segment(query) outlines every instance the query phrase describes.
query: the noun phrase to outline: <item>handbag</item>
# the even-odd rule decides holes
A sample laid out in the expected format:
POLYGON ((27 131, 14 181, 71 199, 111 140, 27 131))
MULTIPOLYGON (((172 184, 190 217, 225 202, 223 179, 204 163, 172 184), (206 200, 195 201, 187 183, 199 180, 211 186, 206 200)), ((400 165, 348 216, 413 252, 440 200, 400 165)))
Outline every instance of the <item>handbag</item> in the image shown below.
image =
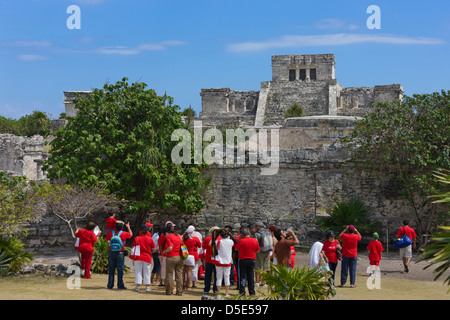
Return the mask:
POLYGON ((188 250, 185 244, 184 244, 182 239, 180 235, 181 242, 182 241, 180 246, 181 248, 181 255, 184 261, 185 260, 188 258, 189 254, 188 250))
POLYGON ((412 242, 410 238, 406 235, 406 232, 405 227, 403 227, 404 231, 404 235, 401 237, 394 239, 394 247, 397 248, 404 248, 412 244, 412 242))
POLYGON ((137 260, 140 256, 140 245, 137 245, 133 246, 131 250, 130 259, 135 260, 137 260))

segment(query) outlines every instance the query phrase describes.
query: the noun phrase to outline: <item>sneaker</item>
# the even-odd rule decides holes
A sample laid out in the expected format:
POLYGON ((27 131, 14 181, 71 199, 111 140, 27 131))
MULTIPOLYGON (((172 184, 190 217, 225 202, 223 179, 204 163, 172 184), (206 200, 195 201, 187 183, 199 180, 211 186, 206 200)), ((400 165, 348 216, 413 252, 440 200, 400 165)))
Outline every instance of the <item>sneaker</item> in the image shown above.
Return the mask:
POLYGON ((146 292, 150 292, 151 290, 151 288, 150 287, 146 287, 146 292))
POLYGON ((136 286, 135 289, 136 292, 138 292, 140 288, 141 287, 136 286))
POLYGON ((409 271, 408 264, 407 266, 406 264, 404 269, 407 274, 409 271))

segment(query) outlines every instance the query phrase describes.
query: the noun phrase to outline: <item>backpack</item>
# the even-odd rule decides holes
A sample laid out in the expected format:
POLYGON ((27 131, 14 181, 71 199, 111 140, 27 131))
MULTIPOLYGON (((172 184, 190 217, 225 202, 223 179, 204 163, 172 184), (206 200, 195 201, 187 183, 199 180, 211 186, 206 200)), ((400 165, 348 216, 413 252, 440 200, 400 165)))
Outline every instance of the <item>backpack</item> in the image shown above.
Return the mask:
POLYGON ((115 231, 112 231, 113 235, 109 242, 110 248, 110 250, 114 252, 118 252, 122 251, 124 245, 120 236, 122 232, 121 230, 116 236, 115 231))
POLYGON ((272 250, 273 250, 273 241, 272 234, 266 230, 265 229, 261 229, 257 232, 261 235, 258 240, 261 252, 268 252, 272 250))

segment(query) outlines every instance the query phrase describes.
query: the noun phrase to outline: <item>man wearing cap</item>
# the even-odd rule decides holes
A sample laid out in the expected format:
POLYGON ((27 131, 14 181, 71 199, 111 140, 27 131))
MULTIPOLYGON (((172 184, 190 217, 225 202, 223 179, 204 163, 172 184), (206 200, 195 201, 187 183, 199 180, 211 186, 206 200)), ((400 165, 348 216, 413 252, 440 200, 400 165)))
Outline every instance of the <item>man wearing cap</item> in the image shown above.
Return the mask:
POLYGON ((343 241, 343 246, 342 255, 343 257, 341 271, 341 283, 340 287, 344 287, 347 280, 348 273, 350 275, 350 287, 352 288, 356 287, 355 283, 356 277, 357 255, 357 247, 358 241, 361 241, 361 235, 356 229, 353 225, 349 225, 339 236, 339 239, 343 241))
MULTIPOLYGON (((270 271, 270 253, 273 249, 273 243, 265 248, 263 241, 266 234, 268 234, 268 231, 262 221, 257 221, 254 226, 254 232, 252 235, 258 242, 260 246, 260 251, 256 253, 255 266, 255 270, 270 271)), ((255 278, 255 286, 259 286, 262 285, 262 276, 256 271, 255 278)), ((248 229, 252 232, 252 230, 248 229)))

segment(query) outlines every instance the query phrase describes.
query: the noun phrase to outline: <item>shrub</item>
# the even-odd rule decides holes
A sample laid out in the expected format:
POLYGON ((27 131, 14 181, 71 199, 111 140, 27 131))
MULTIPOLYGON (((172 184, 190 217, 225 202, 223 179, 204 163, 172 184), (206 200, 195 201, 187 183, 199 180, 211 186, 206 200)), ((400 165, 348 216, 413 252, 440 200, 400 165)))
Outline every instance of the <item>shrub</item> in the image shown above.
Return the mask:
POLYGON ((345 229, 349 225, 355 225, 358 230, 361 234, 372 234, 374 230, 380 227, 380 222, 369 222, 369 215, 370 211, 369 209, 362 200, 354 198, 347 201, 338 202, 332 209, 329 217, 318 218, 319 227, 323 230, 332 230, 336 232, 340 232, 345 229))
POLYGON ((267 299, 272 300, 325 300, 325 299, 335 295, 335 290, 331 283, 328 281, 328 277, 316 269, 310 269, 307 267, 296 267, 291 270, 283 266, 278 265, 276 266, 271 266, 271 272, 259 272, 268 286, 270 294, 266 296, 267 299))
POLYGON ((297 104, 293 104, 285 111, 284 118, 303 117, 305 116, 305 112, 304 109, 297 104))
POLYGON ((3 257, 1 265, 3 268, 7 266, 8 271, 13 273, 17 272, 22 268, 23 264, 31 262, 33 258, 31 254, 25 250, 25 245, 20 239, 13 237, 8 238, 4 238, 0 239, 0 248, 1 256, 3 257))

